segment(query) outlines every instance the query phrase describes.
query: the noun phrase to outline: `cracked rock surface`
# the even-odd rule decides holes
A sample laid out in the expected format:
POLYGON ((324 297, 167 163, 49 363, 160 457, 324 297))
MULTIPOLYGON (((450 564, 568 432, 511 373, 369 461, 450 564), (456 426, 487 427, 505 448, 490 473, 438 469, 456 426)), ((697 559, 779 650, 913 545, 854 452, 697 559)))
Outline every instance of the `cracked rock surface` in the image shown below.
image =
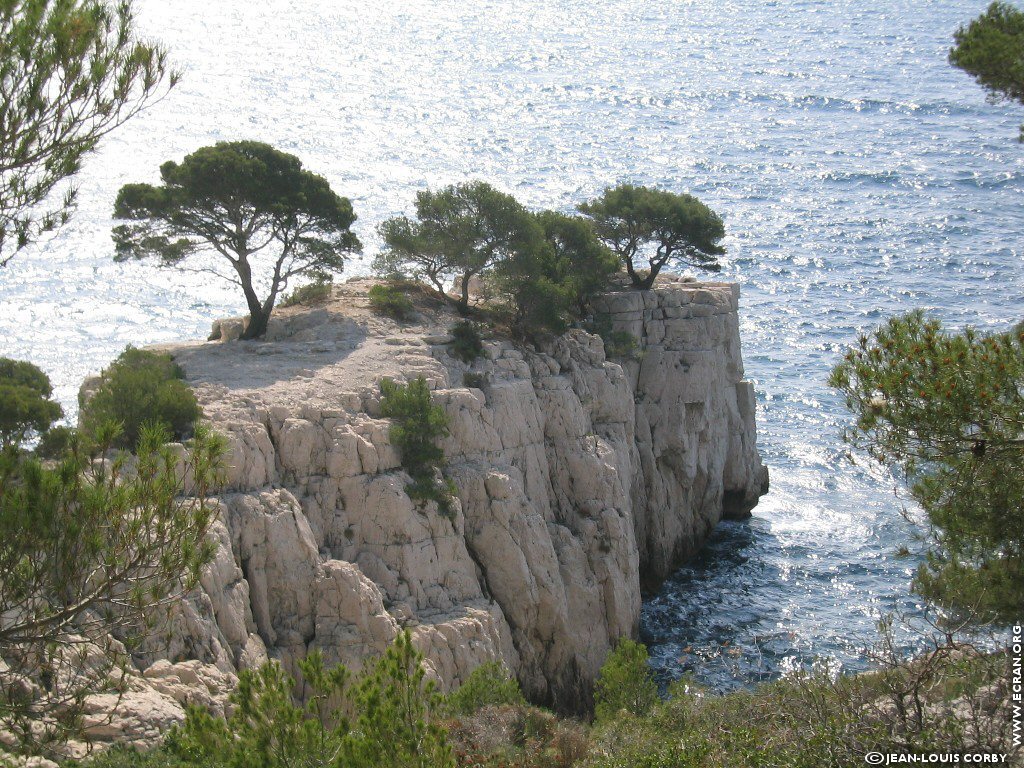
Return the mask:
POLYGON ((535 350, 485 335, 484 355, 468 366, 450 352, 448 330, 459 318, 444 306, 425 306, 414 321, 403 325, 372 313, 366 293, 372 281, 354 280, 338 287, 324 306, 279 310, 260 342, 229 340, 240 324, 223 320, 214 331, 222 340, 165 346, 186 372, 207 417, 230 440, 229 473, 212 535, 218 550, 201 583, 168 621, 163 637, 138 658, 142 673, 175 707, 193 679, 208 698, 223 686, 204 683, 201 673, 230 676, 275 657, 295 674, 297 661, 313 649, 355 668, 384 649, 406 626, 444 690, 459 684, 477 665, 499 658, 517 675, 528 698, 569 713, 587 709, 595 675, 618 637, 637 633, 642 587, 653 587, 699 547, 721 517, 744 517, 767 489, 767 473, 756 450, 753 389, 743 378, 738 331, 738 286, 664 279, 653 291, 610 293, 595 301, 595 311, 636 343, 626 359, 607 359, 601 337, 575 329, 535 350), (400 381, 424 376, 450 418, 450 435, 442 442, 458 497, 451 515, 410 499, 387 419, 380 418, 379 380, 386 376, 400 381))

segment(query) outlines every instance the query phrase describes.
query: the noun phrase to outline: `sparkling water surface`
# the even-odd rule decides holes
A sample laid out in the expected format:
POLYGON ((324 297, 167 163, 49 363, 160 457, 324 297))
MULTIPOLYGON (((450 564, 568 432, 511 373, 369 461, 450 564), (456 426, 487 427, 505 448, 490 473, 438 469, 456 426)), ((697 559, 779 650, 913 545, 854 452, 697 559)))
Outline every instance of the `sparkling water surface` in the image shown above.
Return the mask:
POLYGON ((47 371, 72 414, 78 383, 128 345, 204 336, 213 318, 244 311, 241 296, 198 275, 112 263, 109 218, 117 188, 128 181, 157 181, 159 163, 218 140, 257 139, 294 153, 354 202, 366 254, 350 263, 348 274, 363 273, 379 244, 374 228, 387 217, 410 210, 416 190, 482 177, 533 207, 568 209, 612 183, 629 181, 695 193, 724 215, 728 232, 725 277, 742 283, 742 332, 747 374, 757 384, 759 444, 772 473, 772 489, 747 524, 724 523, 705 551, 645 604, 642 630, 659 672, 670 678, 687 671, 720 688, 771 676, 816 654, 858 667, 858 645, 871 640, 878 612, 917 607, 906 587, 916 561, 895 555, 909 535, 890 478, 850 461, 838 435, 848 416, 825 383, 830 368, 857 333, 895 312, 922 306, 951 323, 1002 329, 1023 316, 1024 147, 1015 142, 1022 109, 988 103, 972 80, 945 62, 953 30, 987 5, 959 0, 763 0, 617 1, 349 2, 140 0, 140 28, 167 46, 185 78, 168 97, 110 137, 79 176, 81 207, 71 223, 44 247, 20 255, 0 275, 0 354, 33 360, 47 371))

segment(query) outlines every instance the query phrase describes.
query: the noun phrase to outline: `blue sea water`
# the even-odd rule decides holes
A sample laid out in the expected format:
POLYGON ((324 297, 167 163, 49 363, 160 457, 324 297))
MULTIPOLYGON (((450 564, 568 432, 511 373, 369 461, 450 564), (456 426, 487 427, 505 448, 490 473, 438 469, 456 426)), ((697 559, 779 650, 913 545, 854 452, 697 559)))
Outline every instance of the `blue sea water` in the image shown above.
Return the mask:
POLYGON ((140 28, 166 45, 185 78, 169 96, 109 138, 79 176, 81 207, 71 223, 43 247, 22 254, 0 274, 0 354, 33 360, 47 370, 70 413, 81 377, 100 368, 125 346, 205 335, 212 318, 243 311, 241 297, 201 276, 112 263, 109 217, 117 187, 129 181, 156 181, 159 163, 218 140, 252 137, 296 154, 354 201, 367 254, 349 264, 349 274, 363 273, 379 242, 374 230, 381 220, 410 208, 417 189, 483 177, 534 207, 570 208, 610 184, 624 180, 695 193, 724 216, 728 232, 725 278, 742 283, 742 332, 747 373, 756 383, 760 448, 772 472, 772 489, 748 523, 722 525, 705 552, 646 603, 642 630, 658 670, 669 678, 688 671, 719 687, 756 680, 820 654, 857 668, 860 644, 870 641, 878 612, 918 607, 906 588, 916 561, 894 554, 910 535, 890 477, 850 460, 838 436, 847 416, 824 380, 854 335, 896 312, 922 306, 954 326, 1006 327, 1024 315, 1024 147, 1015 140, 1024 109, 987 103, 979 87, 945 61, 954 28, 983 10, 986 0, 605 0, 523 0, 354 2, 139 0, 140 28))

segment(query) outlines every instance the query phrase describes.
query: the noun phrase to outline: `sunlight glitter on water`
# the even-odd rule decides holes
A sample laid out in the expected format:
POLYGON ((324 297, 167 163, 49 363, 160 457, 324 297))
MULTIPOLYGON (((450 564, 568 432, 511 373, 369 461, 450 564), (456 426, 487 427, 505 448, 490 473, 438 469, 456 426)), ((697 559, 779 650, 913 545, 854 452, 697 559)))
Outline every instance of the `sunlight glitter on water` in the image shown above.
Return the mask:
POLYGON ((140 0, 137 4, 145 33, 163 40, 186 77, 169 97, 111 137, 80 175, 80 212, 46 248, 19 256, 0 276, 0 354, 34 360, 52 376, 59 398, 73 411, 78 383, 128 345, 204 337, 213 318, 243 311, 240 297, 195 275, 111 262, 110 215, 116 189, 128 181, 156 181, 159 164, 217 140, 254 138, 294 153, 353 201, 366 251, 346 272, 363 273, 379 242, 374 228, 386 217, 409 210, 416 190, 479 177, 517 195, 528 206, 567 209, 609 184, 626 180, 695 193, 724 215, 728 232, 725 277, 742 283, 743 358, 757 390, 759 439, 774 485, 749 524, 725 524, 700 559, 678 573, 644 609, 644 630, 658 667, 670 676, 689 669, 722 686, 777 674, 793 660, 824 653, 855 665, 857 645, 872 636, 875 611, 916 604, 906 591, 911 563, 892 554, 910 536, 885 474, 850 462, 838 437, 847 415, 825 383, 829 370, 856 334, 895 312, 922 305, 953 323, 1002 328, 1023 315, 1024 273, 1019 234, 1024 228, 1024 152, 1016 141, 1020 111, 986 103, 982 91, 945 61, 953 29, 983 8, 976 0, 745 0, 656 3, 651 0, 484 0, 476 4, 395 0, 370 6, 342 0, 311 4, 288 0, 259 3, 140 0))

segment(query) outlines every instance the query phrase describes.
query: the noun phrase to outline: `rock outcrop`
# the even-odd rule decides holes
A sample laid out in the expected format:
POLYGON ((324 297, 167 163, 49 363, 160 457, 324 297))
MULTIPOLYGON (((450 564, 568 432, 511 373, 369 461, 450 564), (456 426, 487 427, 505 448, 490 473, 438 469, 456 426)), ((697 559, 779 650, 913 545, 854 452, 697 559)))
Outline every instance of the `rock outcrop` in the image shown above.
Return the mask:
POLYGON ((443 687, 455 686, 480 663, 501 658, 518 676, 527 697, 568 712, 587 708, 594 676, 617 638, 637 632, 642 585, 653 586, 698 547, 721 517, 746 515, 766 489, 767 475, 755 448, 753 388, 742 380, 735 285, 671 282, 651 291, 610 294, 596 308, 615 330, 636 340, 623 359, 607 359, 601 337, 575 329, 538 351, 491 338, 482 357, 468 365, 453 355, 447 329, 457 319, 443 307, 425 308, 417 322, 401 326, 368 310, 367 282, 354 281, 340 287, 325 307, 279 312, 264 342, 197 343, 169 348, 193 385, 207 416, 230 441, 229 473, 214 531, 218 556, 168 627, 169 646, 148 648, 139 659, 146 679, 157 681, 178 701, 165 658, 178 664, 189 659, 229 675, 273 657, 296 673, 296 661, 312 650, 357 668, 407 627, 443 687), (458 497, 451 515, 410 500, 397 452, 389 441, 389 421, 380 417, 379 380, 386 376, 401 380, 425 376, 451 420, 444 448, 458 497))
POLYGON ((628 335, 637 341, 634 358, 623 361, 635 403, 635 439, 640 461, 631 488, 642 579, 646 586, 655 586, 683 561, 693 555, 721 517, 744 519, 768 488, 768 474, 755 448, 755 398, 752 384, 744 380, 738 326, 739 286, 734 284, 682 284, 676 288, 608 294, 596 300, 596 311, 608 319, 613 331, 628 335))

